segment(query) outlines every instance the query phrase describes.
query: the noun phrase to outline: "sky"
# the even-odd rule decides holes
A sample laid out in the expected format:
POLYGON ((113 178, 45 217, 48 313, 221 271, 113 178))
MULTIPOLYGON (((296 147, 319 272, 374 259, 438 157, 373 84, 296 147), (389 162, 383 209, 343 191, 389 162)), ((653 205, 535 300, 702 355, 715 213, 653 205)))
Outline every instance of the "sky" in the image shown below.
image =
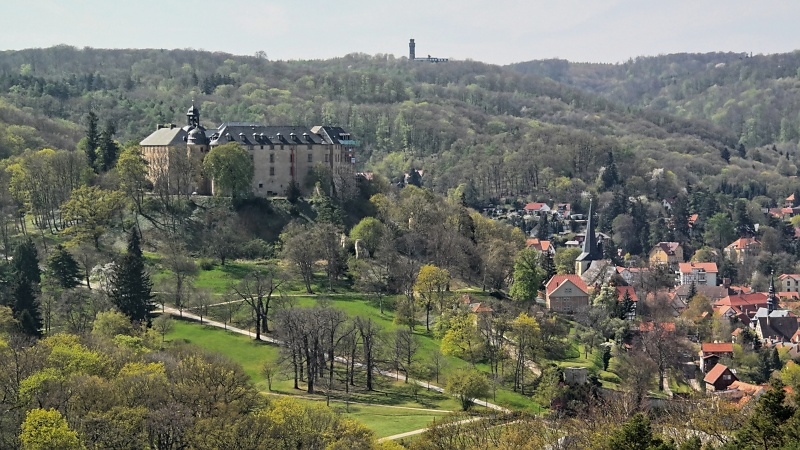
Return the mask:
POLYGON ((800 48, 800 0, 454 0, 201 0, 185 1, 163 0, 2 0, 3 25, 0 29, 0 51, 67 44, 78 47, 113 48, 190 48, 247 55, 263 50, 270 60, 327 59, 354 53, 408 55, 408 38, 415 38, 417 56, 430 56, 504 64, 537 59, 560 58, 576 62, 622 62, 631 58, 669 53, 727 51, 769 54, 787 52, 800 48))

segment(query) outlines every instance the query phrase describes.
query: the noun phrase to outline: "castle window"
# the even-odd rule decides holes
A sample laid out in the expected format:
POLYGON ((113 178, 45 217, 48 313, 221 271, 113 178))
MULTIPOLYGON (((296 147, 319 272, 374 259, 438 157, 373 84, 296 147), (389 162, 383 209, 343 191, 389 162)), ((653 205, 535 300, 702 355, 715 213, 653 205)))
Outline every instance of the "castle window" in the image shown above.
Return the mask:
POLYGON ((254 161, 254 155, 251 154, 250 156, 251 162, 254 161))
POLYGON ((270 176, 274 176, 275 174, 275 167, 273 166, 271 167, 270 168, 270 176))
POLYGON ((275 162, 274 155, 275 157, 274 153, 271 153, 270 156, 270 161, 268 162, 273 163, 275 162))
POLYGON ((307 147, 308 150, 312 150, 312 145, 310 144, 308 144, 307 147))
POLYGON ((274 144, 270 144, 270 146, 269 144, 270 150, 274 150, 274 144))
POLYGON ((263 150, 264 148, 263 144, 262 146, 261 144, 260 149, 263 150))
POLYGON ((329 162, 329 155, 327 154, 326 153, 324 158, 325 162, 329 162))
POLYGON ((309 163, 313 162, 313 155, 314 154, 310 153, 308 155, 308 161, 309 163))
POLYGON ((258 187, 259 189, 263 188, 263 183, 259 183, 258 187))

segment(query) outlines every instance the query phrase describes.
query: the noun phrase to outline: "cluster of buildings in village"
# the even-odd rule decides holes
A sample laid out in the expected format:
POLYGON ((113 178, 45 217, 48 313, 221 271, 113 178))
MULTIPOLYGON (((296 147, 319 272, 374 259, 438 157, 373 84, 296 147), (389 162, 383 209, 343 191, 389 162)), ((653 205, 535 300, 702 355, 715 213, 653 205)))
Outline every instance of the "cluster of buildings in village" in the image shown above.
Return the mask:
POLYGON ((347 131, 339 127, 327 126, 272 126, 251 122, 225 122, 216 128, 206 129, 201 123, 199 109, 192 105, 187 112, 187 125, 179 127, 174 124, 158 125, 156 130, 140 142, 143 157, 148 162, 148 177, 154 183, 161 177, 168 183, 170 171, 187 170, 192 171, 191 182, 173 188, 185 191, 175 193, 207 195, 213 194, 215 190, 214 183, 203 173, 202 166, 203 159, 214 147, 235 142, 248 152, 254 167, 252 191, 255 196, 270 196, 283 195, 292 184, 302 191, 307 190, 305 181, 315 166, 327 167, 333 174, 354 174, 356 142, 347 131))
MULTIPOLYGON (((800 318, 792 310, 800 308, 800 274, 782 274, 771 279, 768 292, 755 292, 747 286, 733 286, 728 279, 720 279, 717 264, 713 262, 687 262, 682 246, 676 242, 659 242, 648 252, 647 267, 620 267, 603 258, 598 244, 609 237, 595 231, 593 213, 590 206, 585 233, 578 235, 581 251, 575 262, 575 274, 556 274, 546 284, 541 301, 549 311, 564 313, 576 312, 590 305, 592 294, 606 282, 615 286, 618 302, 627 297, 636 305, 643 298, 652 299, 656 294, 666 298, 675 318, 687 309, 691 293, 702 294, 710 300, 714 315, 735 325, 728 342, 699 342, 701 349, 695 361, 703 374, 706 389, 736 400, 758 397, 767 387, 747 384, 738 379, 735 370, 719 363, 721 358, 733 359, 733 345, 747 329, 755 334, 762 346, 784 348, 792 358, 800 355, 800 318), (656 293, 640 290, 641 282, 651 267, 666 266, 675 276, 675 287, 656 293)), ((726 258, 740 264, 759 255, 762 244, 755 238, 739 238, 723 249, 726 258)), ((542 252, 556 254, 551 241, 533 238, 527 240, 527 246, 542 252)), ((637 331, 641 333, 653 332, 653 322, 639 323, 637 331)), ((554 214, 546 205, 533 203, 531 210, 554 214)), ((630 312, 627 319, 635 321, 636 312, 630 312)), ((662 323, 675 331, 674 322, 662 323)), ((695 214, 690 220, 698 220, 695 214)))

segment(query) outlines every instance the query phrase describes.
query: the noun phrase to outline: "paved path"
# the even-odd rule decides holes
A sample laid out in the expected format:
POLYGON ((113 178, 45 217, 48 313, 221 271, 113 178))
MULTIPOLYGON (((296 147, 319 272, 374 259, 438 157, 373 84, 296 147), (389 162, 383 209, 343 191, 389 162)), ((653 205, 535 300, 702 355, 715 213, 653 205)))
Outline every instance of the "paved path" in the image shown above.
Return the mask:
MULTIPOLYGON (((230 326, 226 326, 224 323, 212 320, 205 319, 201 322, 205 325, 226 329, 235 333, 244 335, 255 339, 255 333, 250 331, 230 326)), ((184 310, 182 314, 178 309, 171 307, 166 307, 162 310, 166 313, 186 319, 200 322, 200 317, 193 313, 184 310)), ((501 406, 478 399, 473 399, 473 403, 477 405, 503 412, 509 412, 511 411, 501 406)), ((444 389, 440 387, 421 380, 416 380, 409 377, 409 382, 413 382, 417 384, 438 392, 444 393, 444 389)), ((402 375, 397 372, 381 370, 376 371, 381 375, 398 379, 402 375)), ((283 341, 267 336, 261 333, 261 341, 269 342, 278 345, 282 345, 283 341)), ((334 357, 339 362, 347 362, 347 360, 341 357, 334 357)))
MULTIPOLYGON (((400 439, 411 436, 421 434, 427 431, 429 428, 424 428, 420 429, 410 431, 377 439, 377 442, 381 442, 400 439)), ((481 417, 476 417, 448 424, 447 426, 453 426, 460 425, 477 421, 484 419, 481 417)))

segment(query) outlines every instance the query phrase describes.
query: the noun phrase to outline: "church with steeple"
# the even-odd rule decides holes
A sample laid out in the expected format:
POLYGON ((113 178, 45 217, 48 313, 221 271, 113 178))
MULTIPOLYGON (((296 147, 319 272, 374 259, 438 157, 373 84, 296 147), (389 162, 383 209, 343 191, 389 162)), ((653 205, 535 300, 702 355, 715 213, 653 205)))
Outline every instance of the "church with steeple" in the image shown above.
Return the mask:
POLYGON ((800 325, 799 318, 789 310, 779 308, 779 298, 776 292, 774 282, 774 272, 771 276, 767 299, 767 308, 762 307, 758 309, 751 323, 760 339, 768 342, 766 343, 785 342, 800 342, 800 325))
POLYGON ((591 267, 593 262, 602 260, 602 253, 599 247, 595 230, 594 219, 593 200, 590 200, 589 210, 587 223, 586 234, 583 242, 582 251, 575 261, 575 273, 581 277, 591 267))

